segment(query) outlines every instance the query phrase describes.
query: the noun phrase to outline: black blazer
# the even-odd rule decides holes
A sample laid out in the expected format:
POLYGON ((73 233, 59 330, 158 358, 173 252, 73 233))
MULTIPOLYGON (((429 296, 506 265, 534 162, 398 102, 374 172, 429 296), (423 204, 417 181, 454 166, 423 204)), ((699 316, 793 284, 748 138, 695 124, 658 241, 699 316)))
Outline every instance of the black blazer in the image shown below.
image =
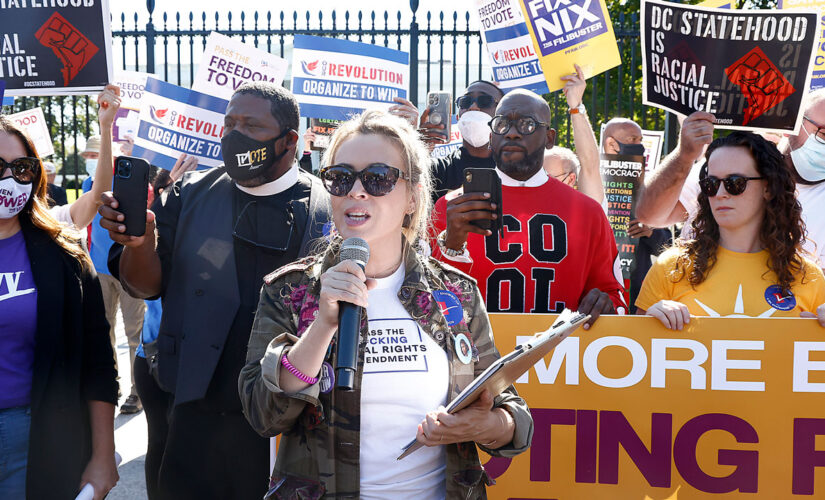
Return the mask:
POLYGON ((93 266, 83 266, 59 247, 46 233, 21 220, 28 255, 37 292, 37 321, 31 399, 31 423, 27 475, 27 499, 70 499, 76 496, 80 479, 91 455, 91 435, 87 401, 94 400, 117 404, 117 383, 113 349, 110 342, 101 289, 93 266))

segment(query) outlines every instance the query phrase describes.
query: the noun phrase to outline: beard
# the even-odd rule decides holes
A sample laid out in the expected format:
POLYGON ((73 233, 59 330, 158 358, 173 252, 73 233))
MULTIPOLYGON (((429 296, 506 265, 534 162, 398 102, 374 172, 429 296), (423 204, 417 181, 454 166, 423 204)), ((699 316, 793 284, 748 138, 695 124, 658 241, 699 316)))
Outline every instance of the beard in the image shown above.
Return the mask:
POLYGON ((494 152, 494 159, 496 164, 501 171, 512 178, 519 180, 526 180, 533 176, 538 170, 542 168, 544 157, 544 147, 540 147, 535 151, 531 153, 525 153, 521 160, 508 162, 502 161, 502 150, 494 152))

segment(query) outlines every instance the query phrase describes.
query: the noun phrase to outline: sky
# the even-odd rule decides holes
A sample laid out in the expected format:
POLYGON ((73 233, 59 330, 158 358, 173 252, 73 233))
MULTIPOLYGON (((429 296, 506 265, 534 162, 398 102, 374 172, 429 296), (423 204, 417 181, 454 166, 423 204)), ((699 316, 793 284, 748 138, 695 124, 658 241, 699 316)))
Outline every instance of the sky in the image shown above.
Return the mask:
MULTIPOLYGON (((195 13, 195 19, 199 18, 198 14, 205 11, 209 20, 214 22, 214 12, 221 12, 221 19, 229 9, 233 12, 233 25, 239 20, 240 12, 245 11, 249 19, 255 10, 263 14, 270 9, 274 16, 284 10, 289 18, 294 10, 299 10, 299 20, 305 21, 304 13, 306 8, 294 8, 295 4, 312 5, 310 9, 313 25, 317 22, 317 11, 321 10, 324 14, 325 24, 330 21, 331 12, 336 9, 338 18, 342 21, 344 11, 356 12, 360 10, 367 12, 375 10, 377 12, 389 11, 392 19, 396 12, 401 11, 407 23, 411 11, 408 0, 314 0, 310 2, 288 2, 284 0, 271 0, 267 2, 259 0, 234 0, 227 2, 223 0, 155 0, 155 9, 154 14, 156 21, 165 12, 172 14, 179 12, 187 16, 190 11, 195 13), (231 9, 226 6, 231 3, 231 9)), ((474 8, 475 0, 420 0, 417 15, 420 23, 428 11, 434 14, 444 11, 446 19, 454 11, 459 12, 459 19, 463 21, 463 13, 474 8)), ((135 2, 123 0, 112 0, 110 6, 113 15, 116 20, 120 18, 121 13, 125 13, 130 21, 136 10, 142 20, 147 13, 144 1, 135 2)), ((475 16, 471 16, 470 29, 477 29, 475 16)))

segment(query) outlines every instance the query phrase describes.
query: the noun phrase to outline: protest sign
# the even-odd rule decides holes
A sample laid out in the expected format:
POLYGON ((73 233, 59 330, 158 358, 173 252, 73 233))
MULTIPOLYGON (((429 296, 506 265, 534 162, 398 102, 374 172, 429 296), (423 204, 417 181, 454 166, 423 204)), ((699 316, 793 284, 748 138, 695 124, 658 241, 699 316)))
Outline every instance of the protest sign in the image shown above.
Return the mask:
POLYGON ((0 105, 5 106, 12 106, 14 103, 14 99, 16 99, 12 96, 4 96, 0 102, 0 105))
POLYGON ((817 15, 812 12, 747 11, 698 7, 655 0, 644 0, 642 4, 643 103, 686 115, 698 110, 715 114, 717 127, 733 129, 760 129, 765 131, 786 132, 797 130, 801 122, 800 104, 808 90, 817 32, 817 15))
POLYGON ((44 158, 55 153, 47 121, 41 108, 38 107, 7 116, 25 130, 33 142, 40 158, 44 158))
POLYGON ((628 237, 628 223, 635 218, 635 204, 639 188, 644 181, 644 157, 640 156, 600 154, 600 172, 604 187, 607 204, 607 217, 613 231, 619 251, 619 256, 624 279, 629 279, 634 260, 635 246, 638 239, 628 237))
POLYGON ((449 142, 445 144, 440 144, 433 147, 430 157, 435 158, 440 158, 448 156, 455 150, 460 148, 463 142, 463 138, 457 125, 457 119, 455 115, 452 116, 451 134, 449 142))
POLYGON ((113 139, 117 142, 125 141, 130 138, 134 140, 139 124, 139 116, 147 78, 154 75, 140 72, 117 70, 115 74, 114 83, 120 87, 121 105, 117 112, 113 126, 113 139))
POLYGON ((340 124, 341 122, 337 120, 310 118, 310 131, 314 133, 316 137, 312 144, 311 149, 314 150, 324 150, 328 147, 330 138, 340 124))
POLYGON ((0 79, 5 79, 7 84, 6 95, 18 96, 82 94, 100 90, 112 79, 111 36, 111 25, 108 0, 95 0, 48 2, 8 0, 0 2, 0 79))
POLYGON ((493 78, 504 92, 517 88, 524 88, 542 95, 549 92, 546 81, 521 10, 517 0, 476 0, 475 5, 481 27, 480 32, 490 58, 493 74, 493 78))
POLYGON ((662 131, 642 130, 642 144, 645 148, 644 159, 645 171, 649 172, 657 168, 661 158, 662 150, 664 139, 664 132, 662 131))
POLYGON ((706 0, 697 4, 699 6, 713 8, 734 9, 736 8, 735 3, 731 0, 706 0))
POLYGON ((199 67, 192 84, 193 90, 223 99, 229 100, 236 89, 243 83, 255 81, 267 81, 281 86, 288 67, 288 62, 284 59, 259 49, 254 46, 212 31, 207 39, 206 46, 199 67))
POLYGON ((529 32, 550 92, 561 89, 565 82, 559 78, 575 72, 574 63, 579 64, 582 68, 585 78, 590 78, 621 64, 621 60, 612 25, 604 0, 519 0, 529 32))
POLYGON ((383 47, 348 40, 302 35, 295 35, 294 42, 292 72, 292 91, 300 105, 301 116, 344 120, 369 108, 387 109, 394 104, 393 97, 407 98, 407 88, 409 84, 409 53, 383 47))
POLYGON ((140 121, 132 155, 144 158, 152 164, 170 171, 181 153, 196 156, 198 160, 198 168, 207 168, 222 165, 221 145, 220 139, 223 134, 224 116, 228 102, 218 98, 187 89, 150 77, 146 81, 144 98, 140 113, 140 121))
MULTIPOLYGON (((666 330, 654 317, 601 316, 589 331, 578 330, 514 384, 517 391, 527 402, 535 422, 531 449, 513 459, 481 457, 486 471, 497 483, 487 488, 489 499, 609 499, 614 500, 671 499, 812 499, 825 497, 825 330, 813 319, 693 318, 683 331, 666 330)), ((556 316, 490 314, 497 349, 504 354, 552 324, 556 316)), ((738 283, 730 283, 731 305, 736 301, 738 283)), ((754 317, 763 311, 745 311, 754 317)))
POLYGON ((4 80, 0 80, 0 105, 6 105, 5 94, 5 82, 4 80))
POLYGON ((825 88, 825 0, 778 0, 778 7, 781 9, 787 9, 802 8, 815 9, 818 13, 820 21, 818 26, 819 38, 817 46, 815 50, 814 66, 812 72, 810 83, 810 90, 815 90, 821 88, 825 88))

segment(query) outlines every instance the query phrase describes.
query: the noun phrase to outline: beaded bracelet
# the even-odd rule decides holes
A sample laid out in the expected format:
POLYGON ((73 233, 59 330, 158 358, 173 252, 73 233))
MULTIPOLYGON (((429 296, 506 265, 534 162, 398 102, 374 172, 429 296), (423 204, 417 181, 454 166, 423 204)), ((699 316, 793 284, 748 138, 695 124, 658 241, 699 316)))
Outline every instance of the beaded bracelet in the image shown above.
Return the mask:
POLYGON ((310 385, 313 385, 318 382, 318 378, 314 378, 307 375, 303 373, 291 364, 288 359, 286 355, 281 356, 281 364, 293 375, 300 380, 310 385))

